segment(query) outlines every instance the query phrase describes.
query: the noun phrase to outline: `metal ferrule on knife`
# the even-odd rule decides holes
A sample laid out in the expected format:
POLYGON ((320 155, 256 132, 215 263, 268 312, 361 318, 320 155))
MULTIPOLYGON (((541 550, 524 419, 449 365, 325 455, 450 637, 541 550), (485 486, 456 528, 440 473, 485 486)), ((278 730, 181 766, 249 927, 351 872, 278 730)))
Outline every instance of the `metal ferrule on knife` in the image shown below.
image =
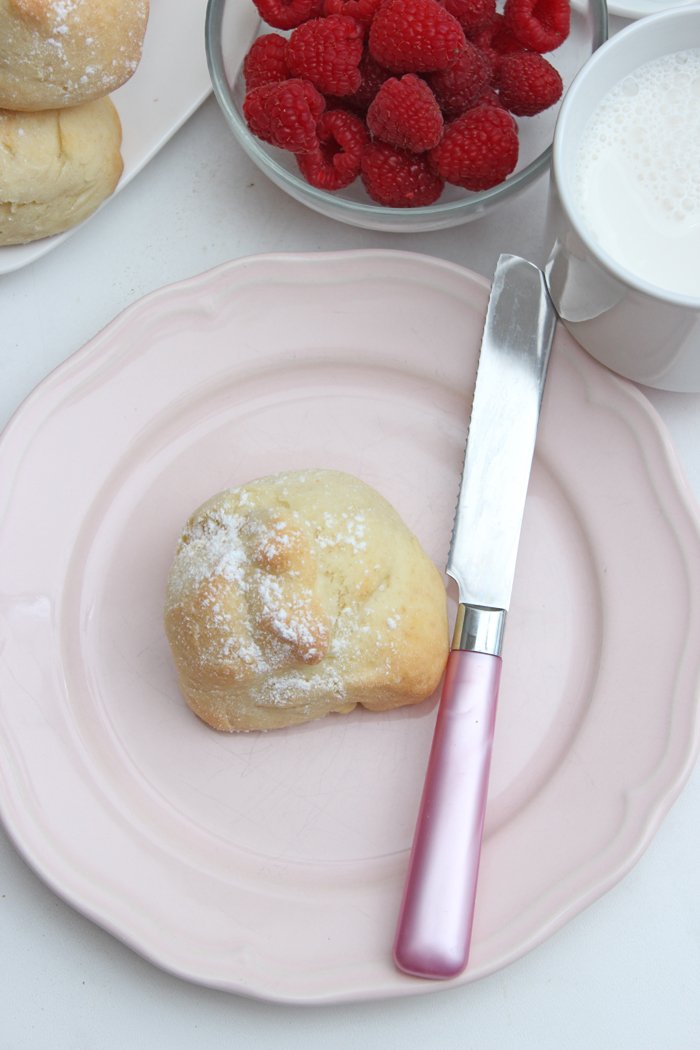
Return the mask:
POLYGON ((458 606, 451 646, 452 650, 479 652, 500 657, 505 626, 506 610, 478 606, 461 603, 458 606))

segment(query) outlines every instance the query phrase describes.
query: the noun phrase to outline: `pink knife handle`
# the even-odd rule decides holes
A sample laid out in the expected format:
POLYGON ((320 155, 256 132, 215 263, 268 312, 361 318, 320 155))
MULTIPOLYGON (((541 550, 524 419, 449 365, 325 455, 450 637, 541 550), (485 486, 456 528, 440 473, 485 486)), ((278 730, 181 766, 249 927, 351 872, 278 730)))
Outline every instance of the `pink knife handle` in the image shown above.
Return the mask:
POLYGON ((452 650, 449 657, 410 860, 394 948, 395 965, 411 975, 444 980, 458 975, 467 965, 471 937, 501 665, 501 657, 477 652, 452 650))

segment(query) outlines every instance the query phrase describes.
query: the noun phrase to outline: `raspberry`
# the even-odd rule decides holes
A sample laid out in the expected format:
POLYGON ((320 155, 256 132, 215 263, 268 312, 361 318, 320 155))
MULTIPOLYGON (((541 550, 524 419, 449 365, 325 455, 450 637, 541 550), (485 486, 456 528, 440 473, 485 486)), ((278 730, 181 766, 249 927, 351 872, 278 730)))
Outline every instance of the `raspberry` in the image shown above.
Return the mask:
POLYGON ((360 87, 351 95, 344 97, 343 101, 344 105, 348 106, 361 113, 365 113, 381 86, 392 74, 377 63, 366 48, 358 67, 361 75, 360 87))
POLYGON ((292 76, 309 79, 319 91, 325 94, 340 96, 350 95, 360 87, 361 77, 358 67, 363 53, 362 37, 359 25, 353 18, 342 15, 329 15, 328 17, 314 19, 305 23, 294 30, 289 39, 287 51, 287 63, 292 76))
POLYGON ((487 189, 503 181, 516 167, 519 149, 517 126, 513 117, 504 109, 489 105, 480 105, 467 111, 447 125, 441 141, 427 156, 434 171, 447 181, 468 190, 478 191, 487 189))
POLYGON ((470 106, 467 108, 472 108, 478 105, 489 105, 504 108, 498 92, 490 86, 486 86, 483 90, 470 106))
POLYGON ((243 72, 247 91, 265 84, 277 82, 288 78, 289 74, 286 59, 287 39, 276 33, 268 33, 261 36, 255 40, 245 57, 243 64, 243 72))
POLYGON ((570 32, 570 0, 504 0, 503 14, 496 13, 497 0, 252 0, 265 23, 288 33, 266 32, 252 44, 242 66, 247 91, 242 110, 251 131, 268 144, 295 153, 300 172, 311 185, 330 192, 350 185, 359 175, 370 198, 388 207, 421 207, 436 202, 446 181, 470 191, 483 191, 502 182, 515 169, 519 153, 518 128, 513 116, 533 116, 560 100, 564 88, 559 73, 542 55, 560 45, 570 32))
POLYGON ((521 116, 532 116, 548 108, 558 101, 563 91, 562 79, 559 73, 542 55, 535 52, 525 52, 502 56, 496 80, 501 101, 504 107, 514 114, 521 116))
POLYGON ((400 78, 390 78, 381 86, 367 112, 367 127, 373 136, 398 148, 420 153, 432 148, 440 141, 443 128, 443 117, 436 99, 427 83, 413 74, 407 74, 400 78))
POLYGON ((454 16, 466 32, 477 29, 491 21, 496 13, 496 0, 443 0, 444 8, 454 16))
POLYGON ((447 69, 426 75, 425 79, 433 92, 445 117, 451 118, 459 115, 471 106, 489 84, 491 76, 491 65, 487 58, 468 41, 465 49, 455 63, 447 69))
POLYGON ((264 22, 274 28, 285 30, 293 29, 309 19, 315 17, 319 13, 321 0, 252 0, 264 22))
POLYGON ((542 53, 550 51, 561 45, 568 36, 570 29, 570 7, 569 0, 506 0, 503 16, 506 24, 525 48, 542 53))
POLYGON ((443 189, 443 180, 428 167, 427 154, 416 154, 394 148, 387 143, 371 142, 363 150, 361 162, 361 179, 369 196, 379 204, 391 207, 416 207, 430 205, 438 199, 443 189))
POLYGON ((362 149, 370 141, 364 122, 356 115, 344 110, 326 110, 320 117, 317 127, 319 147, 313 152, 297 156, 297 163, 304 178, 315 187, 329 191, 341 189, 351 184, 360 174, 362 149))
POLYGON ((469 34, 469 39, 490 61, 494 70, 498 66, 501 55, 513 52, 521 52, 525 49, 521 42, 517 39, 501 14, 496 14, 491 22, 474 31, 469 34))
POLYGON ((280 148, 297 153, 311 152, 319 147, 316 129, 317 122, 325 107, 323 96, 307 81, 299 79, 288 79, 277 83, 262 85, 249 92, 244 99, 243 114, 251 131, 262 140, 280 148))
POLYGON ((381 0, 322 0, 322 14, 326 16, 333 14, 340 14, 354 17, 359 24, 367 27, 372 20, 381 0))
POLYGON ((384 0, 376 13, 369 30, 368 41, 370 52, 379 64, 396 73, 425 72, 445 69, 457 59, 466 46, 464 32, 458 21, 442 7, 438 0, 384 0))

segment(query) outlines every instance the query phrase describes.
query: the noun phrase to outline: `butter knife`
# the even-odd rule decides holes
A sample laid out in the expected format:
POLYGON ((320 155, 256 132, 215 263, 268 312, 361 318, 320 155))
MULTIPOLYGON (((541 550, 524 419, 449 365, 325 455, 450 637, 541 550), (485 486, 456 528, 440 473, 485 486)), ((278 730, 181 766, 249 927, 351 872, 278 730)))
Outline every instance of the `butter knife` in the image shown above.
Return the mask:
POLYGON ((407 874, 394 947, 394 961, 400 970, 425 978, 448 979, 461 973, 468 963, 501 668, 501 648, 512 586, 544 386, 556 318, 542 272, 532 263, 513 255, 500 255, 494 274, 481 346, 462 476, 446 571, 458 584, 459 604, 407 874))

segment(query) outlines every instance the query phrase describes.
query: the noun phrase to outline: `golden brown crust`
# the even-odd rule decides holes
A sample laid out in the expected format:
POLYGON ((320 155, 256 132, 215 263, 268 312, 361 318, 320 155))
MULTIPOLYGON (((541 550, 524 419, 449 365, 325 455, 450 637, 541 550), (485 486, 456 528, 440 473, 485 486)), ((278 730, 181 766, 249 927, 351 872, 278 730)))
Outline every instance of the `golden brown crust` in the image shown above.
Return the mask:
POLYGON ((68 107, 102 97, 116 90, 132 76, 140 60, 149 12, 149 0, 0 0, 0 109, 30 111, 68 107))
POLYGON ((108 97, 68 109, 23 113, 0 111, 0 245, 25 243, 63 231, 88 217, 115 188, 122 172, 121 143, 121 126, 116 109, 108 97))
POLYGON ((192 515, 183 533, 170 574, 165 612, 165 626, 186 701, 195 713, 214 728, 227 731, 277 728, 352 709, 358 704, 377 711, 420 702, 432 694, 442 675, 448 651, 446 599, 442 577, 393 508, 378 493, 353 476, 334 471, 311 470, 271 476, 213 497, 192 515))

